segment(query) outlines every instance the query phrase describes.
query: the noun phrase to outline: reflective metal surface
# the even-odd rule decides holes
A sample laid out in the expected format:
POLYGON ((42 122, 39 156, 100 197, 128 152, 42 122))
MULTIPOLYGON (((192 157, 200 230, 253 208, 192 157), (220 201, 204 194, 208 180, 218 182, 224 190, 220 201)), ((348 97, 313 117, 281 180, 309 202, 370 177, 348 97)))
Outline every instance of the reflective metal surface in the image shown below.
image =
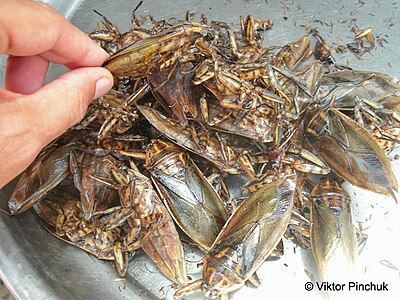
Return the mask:
MULTIPOLYGON (((170 283, 140 251, 131 259, 125 288, 123 281, 115 281, 117 274, 112 263, 99 260, 79 249, 60 241, 45 231, 31 210, 20 216, 11 218, 0 213, 0 276, 17 299, 132 299, 171 298, 174 292, 170 283)), ((400 49, 400 21, 398 9, 400 5, 393 2, 365 1, 303 1, 261 0, 225 1, 200 0, 196 1, 182 0, 153 1, 145 0, 137 14, 152 15, 157 18, 184 17, 186 10, 196 11, 198 17, 202 12, 211 20, 221 20, 238 24, 240 15, 250 14, 256 17, 273 19, 274 27, 264 35, 266 44, 281 45, 297 39, 309 31, 309 26, 317 28, 328 43, 346 44, 354 41, 353 25, 360 28, 372 27, 375 37, 380 37, 384 47, 378 46, 363 62, 350 53, 335 56, 338 62, 359 69, 380 71, 395 76, 400 75, 398 56, 400 49)), ((399 220, 400 211, 393 199, 348 187, 353 198, 354 222, 361 222, 368 237, 367 243, 360 256, 358 267, 360 276, 351 280, 364 283, 373 282, 388 282, 389 292, 370 293, 355 292, 350 295, 357 298, 382 297, 394 300, 400 291, 399 271, 400 267, 400 248, 398 241, 400 235, 399 220), (393 267, 388 267, 388 261, 393 267)), ((304 251, 285 240, 285 256, 278 260, 265 263, 258 272, 263 284, 258 289, 244 288, 232 295, 233 299, 251 298, 264 299, 278 296, 315 299, 323 296, 315 289, 309 292, 304 289, 305 282, 311 281, 314 270, 311 251, 304 251)), ((70 1, 55 1, 48 1, 83 31, 94 29, 100 17, 94 13, 93 8, 104 14, 124 31, 128 29, 131 11, 137 1, 86 0, 70 1)), ((189 273, 192 278, 198 277, 201 271, 196 265, 201 257, 188 247, 186 257, 189 264, 189 273)), ((8 198, 13 188, 11 184, 0 191, 0 209, 6 209, 8 198)), ((5 56, 0 56, 0 83, 4 82, 5 56)), ((50 80, 62 72, 63 68, 52 68, 49 76, 50 80)), ((395 168, 399 179, 400 162, 394 160, 395 168)), ((343 298, 344 294, 335 293, 335 297, 343 298)), ((197 295, 189 299, 203 298, 197 295)))

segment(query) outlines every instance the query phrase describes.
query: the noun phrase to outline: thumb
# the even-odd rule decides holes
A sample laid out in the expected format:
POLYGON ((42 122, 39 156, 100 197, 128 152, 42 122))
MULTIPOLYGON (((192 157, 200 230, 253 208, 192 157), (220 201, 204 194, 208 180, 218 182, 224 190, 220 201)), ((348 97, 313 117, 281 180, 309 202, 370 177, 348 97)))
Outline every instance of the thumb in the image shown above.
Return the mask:
POLYGON ((79 122, 85 115, 88 105, 92 100, 101 96, 108 92, 111 88, 113 84, 113 78, 110 72, 103 68, 99 67, 87 67, 73 70, 64 74, 55 80, 41 88, 31 95, 23 97, 29 98, 29 112, 31 120, 36 128, 37 133, 36 137, 43 139, 45 145, 60 135, 67 129, 79 122))
POLYGON ((104 94, 112 87, 113 81, 112 75, 106 69, 99 67, 88 67, 73 70, 63 75, 29 95, 23 95, 0 90, 0 154, 0 188, 25 169, 35 158, 40 150, 65 131, 83 118, 89 103, 94 99, 104 94))

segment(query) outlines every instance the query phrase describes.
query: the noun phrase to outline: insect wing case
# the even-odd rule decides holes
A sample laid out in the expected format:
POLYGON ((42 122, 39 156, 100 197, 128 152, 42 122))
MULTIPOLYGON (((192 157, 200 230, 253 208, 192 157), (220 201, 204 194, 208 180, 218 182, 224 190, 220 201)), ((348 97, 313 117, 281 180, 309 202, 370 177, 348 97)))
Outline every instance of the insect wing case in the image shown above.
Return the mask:
POLYGON ((386 155, 377 142, 369 132, 357 123, 336 109, 330 108, 316 112, 313 114, 307 130, 307 139, 316 152, 326 161, 331 169, 350 183, 362 188, 375 192, 383 194, 390 194, 392 189, 397 190, 398 184, 386 155))
POLYGON ((279 242, 287 227, 290 218, 293 205, 294 193, 296 182, 296 176, 293 174, 284 177, 270 184, 266 185, 256 192, 248 197, 237 209, 224 226, 208 255, 204 258, 204 264, 203 279, 205 288, 209 290, 217 290, 221 294, 227 293, 240 287, 260 266, 270 254, 279 242))
POLYGON ((334 277, 338 270, 347 270, 347 274, 353 274, 354 267, 358 252, 356 234, 352 220, 351 205, 351 201, 350 197, 336 182, 329 179, 325 179, 317 186, 312 190, 312 197, 313 201, 311 211, 311 245, 320 277, 320 281, 328 281, 343 280, 343 271, 338 274, 341 278, 334 277))
POLYGON ((228 217, 223 202, 201 172, 187 154, 176 147, 172 143, 165 141, 153 141, 152 146, 147 152, 147 167, 161 194, 166 205, 177 223, 184 232, 204 249, 208 250, 211 246, 223 225, 228 217))

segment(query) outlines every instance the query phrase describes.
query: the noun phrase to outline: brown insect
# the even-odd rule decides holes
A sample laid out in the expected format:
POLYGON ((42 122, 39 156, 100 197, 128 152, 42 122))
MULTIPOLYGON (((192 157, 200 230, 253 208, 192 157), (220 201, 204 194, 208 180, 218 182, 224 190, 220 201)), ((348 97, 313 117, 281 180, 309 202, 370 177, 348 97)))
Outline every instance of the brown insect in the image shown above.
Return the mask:
POLYGON ((322 109, 317 109, 311 112, 309 121, 307 123, 306 136, 307 140, 311 146, 327 163, 334 172, 356 186, 375 192, 383 194, 392 194, 393 189, 397 191, 398 187, 397 181, 389 162, 385 154, 373 136, 364 128, 350 118, 334 108, 329 107, 322 109))
POLYGON ((318 270, 320 281, 324 281, 338 279, 335 274, 340 266, 345 266, 347 272, 354 271, 355 264, 358 254, 356 231, 352 222, 351 203, 351 198, 335 180, 324 178, 320 182, 311 192, 312 207, 311 210, 311 246, 318 270))
POLYGON ((199 155, 210 161, 223 171, 231 173, 239 173, 240 171, 236 161, 236 157, 232 149, 222 140, 218 138, 218 136, 211 133, 206 130, 200 130, 196 129, 195 124, 189 124, 189 126, 183 126, 178 122, 170 118, 168 118, 158 111, 152 108, 145 106, 138 106, 140 111, 151 124, 170 139, 182 147, 199 155))
POLYGON ((215 239, 228 217, 226 209, 224 204, 216 192, 209 183, 190 157, 186 153, 170 142, 153 140, 151 145, 146 153, 146 167, 150 174, 172 216, 181 229, 194 241, 203 249, 209 250, 215 239))
POLYGON ((205 255, 203 266, 203 278, 190 284, 179 291, 174 295, 180 297, 202 289, 206 297, 214 298, 226 294, 243 286, 245 281, 251 277, 278 244, 289 222, 293 204, 293 198, 296 181, 296 177, 293 173, 279 179, 275 182, 266 185, 243 201, 229 219, 221 231, 209 252, 205 255))
POLYGON ((71 147, 71 143, 57 148, 53 145, 43 150, 36 159, 21 176, 8 202, 9 209, 11 214, 14 215, 21 213, 32 207, 36 203, 42 200, 53 189, 68 176, 70 171, 69 166, 69 156, 71 147))
POLYGON ((154 69, 158 70, 162 64, 166 63, 171 58, 175 61, 178 57, 178 55, 173 56, 174 53, 181 53, 192 45, 198 37, 205 33, 205 27, 201 24, 196 25, 178 25, 168 29, 168 31, 143 39, 117 52, 108 59, 103 65, 106 68, 115 76, 131 76, 135 78, 141 77, 147 75, 150 70, 154 69))

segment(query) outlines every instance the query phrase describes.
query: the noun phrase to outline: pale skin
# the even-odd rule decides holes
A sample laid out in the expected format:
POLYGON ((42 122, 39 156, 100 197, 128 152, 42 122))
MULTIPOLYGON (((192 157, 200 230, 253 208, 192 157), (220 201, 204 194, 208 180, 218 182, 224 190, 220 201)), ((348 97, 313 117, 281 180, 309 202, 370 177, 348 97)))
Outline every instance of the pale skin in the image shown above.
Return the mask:
POLYGON ((90 101, 106 93, 112 86, 112 75, 105 69, 100 67, 108 55, 88 37, 48 5, 28 0, 0 0, 0 56, 8 55, 5 76, 5 89, 0 88, 0 189, 26 169, 42 149, 67 129, 80 121, 84 116, 90 101), (50 62, 64 65, 70 70, 46 85, 45 78, 50 62))

